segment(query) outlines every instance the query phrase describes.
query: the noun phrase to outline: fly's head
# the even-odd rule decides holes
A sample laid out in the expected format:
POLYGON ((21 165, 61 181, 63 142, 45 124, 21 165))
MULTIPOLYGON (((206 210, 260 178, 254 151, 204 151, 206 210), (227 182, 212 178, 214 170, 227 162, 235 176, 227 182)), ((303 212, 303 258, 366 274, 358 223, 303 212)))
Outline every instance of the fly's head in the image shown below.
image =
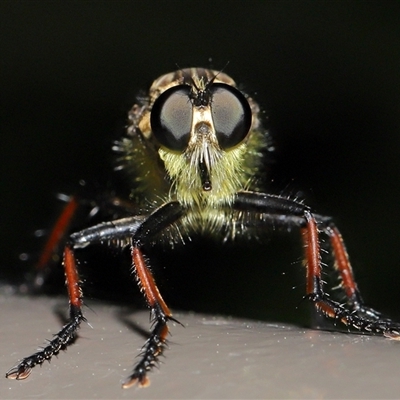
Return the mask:
POLYGON ((170 195, 186 206, 215 206, 232 203, 235 193, 246 186, 249 176, 246 160, 249 155, 249 140, 252 134, 259 127, 258 108, 255 102, 238 90, 234 81, 226 74, 211 70, 199 68, 188 68, 164 75, 157 79, 150 88, 148 104, 139 115, 137 127, 145 141, 154 142, 171 184, 170 195))

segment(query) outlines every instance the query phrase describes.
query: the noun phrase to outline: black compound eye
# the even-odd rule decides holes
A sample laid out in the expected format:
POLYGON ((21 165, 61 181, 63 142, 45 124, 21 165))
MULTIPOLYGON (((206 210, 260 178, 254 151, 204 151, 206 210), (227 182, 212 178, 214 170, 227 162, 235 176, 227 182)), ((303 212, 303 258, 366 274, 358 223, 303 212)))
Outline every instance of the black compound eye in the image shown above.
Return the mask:
POLYGON ((219 144, 224 150, 238 145, 247 135, 250 129, 252 120, 252 114, 250 106, 244 95, 238 90, 232 86, 220 83, 214 83, 210 89, 212 97, 211 106, 213 120, 219 144))
POLYGON ((190 87, 186 85, 179 85, 171 88, 162 93, 156 100, 152 108, 150 120, 152 131, 158 142, 163 146, 174 151, 182 151, 187 147, 189 140, 192 121, 192 104, 189 97, 190 93, 190 87))

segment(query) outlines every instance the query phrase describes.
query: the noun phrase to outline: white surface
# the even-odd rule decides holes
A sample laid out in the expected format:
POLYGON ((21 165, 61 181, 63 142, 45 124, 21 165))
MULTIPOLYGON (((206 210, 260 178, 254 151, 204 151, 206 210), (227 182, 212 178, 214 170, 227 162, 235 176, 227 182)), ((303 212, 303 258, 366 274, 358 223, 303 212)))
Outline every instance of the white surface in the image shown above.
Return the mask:
MULTIPOLYGON (((84 323, 77 342, 49 364, 34 368, 30 377, 24 381, 6 380, 3 375, 21 358, 29 355, 57 330, 60 324, 53 311, 56 305, 64 305, 64 299, 0 297, 1 317, 0 335, 1 339, 0 363, 2 375, 0 379, 1 398, 14 399, 65 399, 124 398, 147 399, 199 399, 314 398, 400 398, 400 343, 379 337, 306 330, 291 326, 175 312, 174 316, 182 322, 185 328, 171 323, 170 347, 159 369, 150 374, 151 384, 148 388, 121 389, 121 382, 130 372, 144 338, 120 319, 117 307, 90 302, 91 309, 86 308, 86 315, 93 329, 84 323)), ((149 326, 149 313, 137 312, 127 318, 146 330, 149 326)))

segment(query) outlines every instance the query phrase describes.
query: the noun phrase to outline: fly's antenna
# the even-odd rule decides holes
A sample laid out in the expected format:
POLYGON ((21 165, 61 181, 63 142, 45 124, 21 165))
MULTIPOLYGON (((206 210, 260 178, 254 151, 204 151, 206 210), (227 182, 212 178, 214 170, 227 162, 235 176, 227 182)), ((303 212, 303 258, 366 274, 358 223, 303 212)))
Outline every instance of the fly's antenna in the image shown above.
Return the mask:
POLYGON ((224 71, 228 65, 229 65, 230 61, 227 61, 224 67, 215 74, 210 80, 205 87, 206 90, 213 84, 215 80, 218 76, 220 73, 224 72, 224 71))
POLYGON ((185 71, 184 69, 180 67, 178 63, 175 63, 176 66, 180 72, 181 72, 184 79, 184 83, 185 81, 189 81, 191 86, 192 86, 198 91, 200 90, 193 78, 191 74, 186 72, 185 71))

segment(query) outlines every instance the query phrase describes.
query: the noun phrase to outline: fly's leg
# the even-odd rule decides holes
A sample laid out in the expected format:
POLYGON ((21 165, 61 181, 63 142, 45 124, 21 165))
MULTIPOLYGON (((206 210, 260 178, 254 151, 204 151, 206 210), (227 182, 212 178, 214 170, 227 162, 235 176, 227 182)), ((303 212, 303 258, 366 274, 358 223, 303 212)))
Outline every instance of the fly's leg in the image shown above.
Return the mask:
POLYGON ((168 331, 168 321, 174 321, 180 323, 173 318, 157 287, 153 277, 144 258, 141 247, 145 243, 152 237, 166 228, 181 217, 183 213, 181 205, 177 202, 170 202, 162 206, 154 212, 142 223, 133 236, 131 251, 133 269, 138 285, 144 296, 151 313, 151 319, 153 326, 149 336, 142 349, 140 356, 140 360, 135 366, 130 376, 126 379, 122 385, 123 388, 129 388, 137 383, 141 387, 147 387, 150 383, 147 373, 155 367, 166 346, 168 331))
POLYGON ((14 379, 21 380, 26 378, 30 375, 32 368, 39 364, 40 365, 47 359, 50 363, 51 358, 73 342, 82 321, 85 321, 82 311, 82 294, 74 255, 71 245, 66 245, 64 252, 64 264, 66 280, 66 284, 68 289, 69 299, 69 320, 47 345, 39 351, 30 356, 23 359, 14 367, 7 372, 6 377, 10 379, 14 379))
POLYGON ((84 319, 81 311, 82 301, 82 294, 79 287, 79 280, 72 248, 84 247, 89 244, 131 238, 132 244, 131 252, 134 271, 138 284, 144 295, 151 312, 151 317, 153 324, 153 328, 148 339, 143 347, 141 359, 134 368, 133 372, 123 384, 123 388, 128 388, 137 383, 141 386, 147 386, 150 382, 146 374, 157 364, 158 359, 165 349, 168 332, 167 321, 177 321, 173 318, 156 285, 153 277, 143 257, 142 246, 154 236, 178 220, 183 215, 183 210, 179 202, 169 202, 160 207, 147 217, 141 216, 123 218, 115 221, 102 223, 75 233, 70 236, 70 242, 74 244, 66 246, 64 267, 66 272, 68 290, 70 295, 70 320, 44 349, 29 357, 24 358, 18 365, 10 370, 6 376, 12 379, 23 379, 28 377, 31 370, 34 366, 48 360, 73 341, 80 324, 84 319))
POLYGON ((321 276, 321 255, 319 239, 319 233, 315 217, 309 211, 305 211, 306 226, 302 228, 303 240, 305 247, 306 274, 307 278, 306 289, 307 292, 306 297, 313 302, 316 308, 326 316, 339 321, 346 325, 367 333, 377 333, 393 339, 400 340, 400 324, 382 317, 380 313, 363 305, 354 279, 346 251, 339 231, 332 224, 322 230, 329 235, 335 259, 335 265, 340 274, 344 291, 348 299, 349 304, 345 305, 330 299, 329 295, 324 292, 321 276))
POLYGON ((301 229, 305 252, 306 280, 306 296, 315 306, 317 310, 321 312, 327 317, 341 322, 362 332, 381 334, 391 339, 400 340, 400 324, 382 316, 382 314, 364 305, 356 284, 354 278, 348 255, 340 233, 332 222, 331 218, 311 213, 308 207, 297 201, 264 193, 246 192, 239 192, 234 205, 234 209, 260 214, 262 217, 252 219, 249 225, 258 226, 268 223, 274 223, 289 227, 297 227, 301 229), (332 300, 326 292, 321 278, 322 270, 320 242, 320 232, 328 236, 330 249, 334 257, 334 266, 341 280, 341 284, 347 299, 345 304, 332 300))
POLYGON ((151 311, 151 319, 153 324, 153 328, 148 339, 142 349, 141 359, 134 368, 132 373, 125 381, 121 387, 128 388, 138 383, 140 387, 145 387, 149 385, 150 381, 146 374, 157 364, 159 356, 163 353, 166 345, 168 330, 167 322, 171 320, 178 322, 173 318, 169 309, 163 299, 157 287, 153 277, 146 264, 141 250, 136 246, 132 246, 131 252, 134 270, 135 275, 139 286, 144 294, 147 303, 151 311))
POLYGON ((82 321, 86 321, 82 313, 83 299, 75 257, 73 248, 80 247, 84 247, 89 244, 115 239, 125 238, 135 232, 140 225, 144 217, 131 217, 106 223, 103 223, 73 234, 69 237, 69 241, 65 247, 64 252, 64 267, 69 299, 69 320, 62 328, 44 348, 32 355, 23 359, 14 367, 6 373, 6 378, 21 380, 26 378, 30 375, 32 368, 39 364, 40 365, 46 360, 50 361, 53 356, 58 354, 61 350, 65 349, 74 341, 78 329, 82 321))

